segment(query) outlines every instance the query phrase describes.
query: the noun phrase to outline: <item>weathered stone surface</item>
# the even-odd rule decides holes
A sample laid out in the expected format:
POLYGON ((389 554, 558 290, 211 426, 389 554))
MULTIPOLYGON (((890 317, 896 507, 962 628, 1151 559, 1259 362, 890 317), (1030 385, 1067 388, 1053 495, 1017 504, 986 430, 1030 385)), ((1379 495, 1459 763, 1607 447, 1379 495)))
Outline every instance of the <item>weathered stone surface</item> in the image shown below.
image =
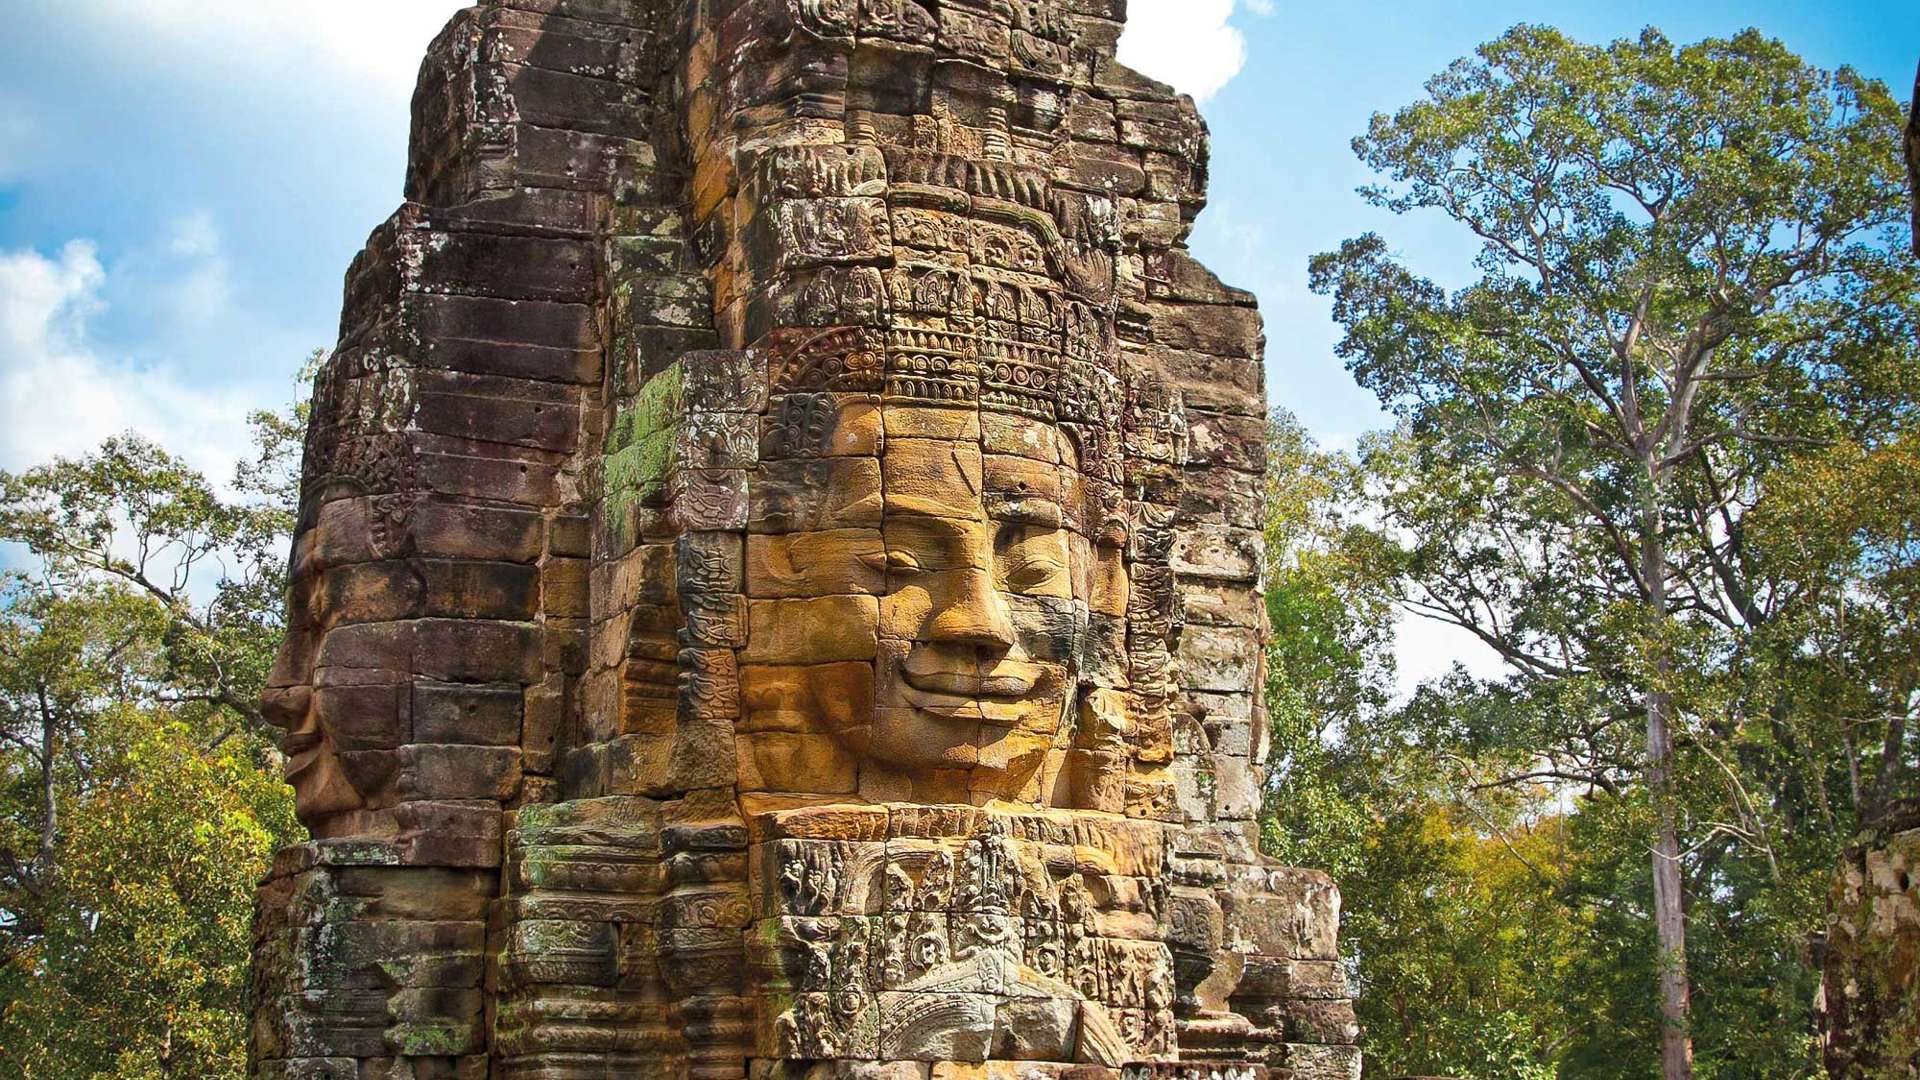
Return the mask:
POLYGON ((815 597, 851 593, 879 595, 886 591, 885 554, 879 529, 848 529, 768 536, 750 535, 747 541, 746 589, 750 597, 815 597))
POLYGON ((1818 998, 1824 1060, 1829 1074, 1837 1078, 1897 1076, 1920 1067, 1920 1014, 1914 1007, 1920 999, 1920 798, 1901 801, 1865 830, 1843 861, 1831 891, 1822 985, 1818 998))
POLYGON ((615 1075, 677 1080, 1225 1080, 1355 1075, 1355 1029, 1335 946, 1339 894, 1322 875, 1267 865, 1253 848, 1265 750, 1260 579, 1265 410, 1258 310, 1192 259, 1183 240, 1204 199, 1206 137, 1192 103, 1112 62, 1124 11, 1112 0, 987 4, 500 0, 459 14, 431 47, 419 83, 405 205, 372 235, 348 275, 340 343, 316 383, 284 647, 264 704, 282 726, 300 817, 320 840, 284 852, 259 896, 252 1071, 262 1077, 566 1080, 615 1075))

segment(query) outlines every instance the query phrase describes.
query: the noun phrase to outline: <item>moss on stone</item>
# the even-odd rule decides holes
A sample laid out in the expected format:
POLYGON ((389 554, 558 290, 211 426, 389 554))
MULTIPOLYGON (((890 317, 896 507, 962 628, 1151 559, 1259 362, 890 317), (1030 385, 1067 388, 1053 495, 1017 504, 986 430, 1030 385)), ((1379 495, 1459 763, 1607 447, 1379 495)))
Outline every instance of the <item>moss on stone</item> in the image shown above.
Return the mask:
POLYGON ((618 550, 624 551, 632 547, 634 510, 663 487, 672 470, 675 436, 686 414, 684 372, 677 361, 651 378, 631 402, 619 409, 607 432, 600 470, 604 517, 618 550))

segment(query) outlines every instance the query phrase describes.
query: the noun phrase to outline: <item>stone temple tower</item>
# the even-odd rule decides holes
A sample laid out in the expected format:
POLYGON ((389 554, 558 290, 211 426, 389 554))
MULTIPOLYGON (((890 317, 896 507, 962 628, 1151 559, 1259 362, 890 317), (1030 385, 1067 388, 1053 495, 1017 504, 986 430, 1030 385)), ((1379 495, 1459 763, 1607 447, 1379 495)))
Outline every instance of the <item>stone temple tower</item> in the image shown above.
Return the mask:
POLYGON ((348 271, 340 343, 318 379, 306 451, 287 640, 268 695, 311 841, 283 851, 258 896, 252 1072, 273 1079, 945 1080, 1358 1077, 1356 1034, 1335 941, 1339 894, 1322 874, 1268 864, 1257 847, 1266 723, 1261 699, 1262 334, 1251 296, 1220 284, 1183 246, 1204 199, 1207 137, 1191 102, 1113 62, 1120 0, 501 0, 460 13, 432 45, 418 85, 405 201, 348 271))

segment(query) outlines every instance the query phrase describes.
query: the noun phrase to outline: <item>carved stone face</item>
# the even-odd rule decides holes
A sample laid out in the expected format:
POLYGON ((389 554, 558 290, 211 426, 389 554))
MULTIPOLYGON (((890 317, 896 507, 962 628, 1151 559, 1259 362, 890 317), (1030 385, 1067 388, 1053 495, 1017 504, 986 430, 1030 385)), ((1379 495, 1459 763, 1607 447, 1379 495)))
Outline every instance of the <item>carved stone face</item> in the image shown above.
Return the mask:
POLYGON ((358 619, 377 614, 380 604, 379 564, 373 560, 365 499, 348 499, 324 505, 295 545, 289 578, 288 627, 262 700, 266 719, 283 730, 284 777, 295 791, 297 817, 323 836, 328 819, 362 808, 383 767, 390 769, 391 750, 405 740, 390 704, 384 710, 373 699, 391 700, 402 665, 393 657, 365 654, 351 666, 328 662, 353 646, 347 640, 329 641, 335 633, 361 638, 362 649, 378 640, 363 629, 338 626, 343 613, 358 619))
MULTIPOLYGON (((1078 666, 1100 550, 1069 527, 1076 518, 1064 502, 1078 487, 1063 480, 1062 439, 1053 424, 1006 414, 914 404, 861 405, 840 408, 835 437, 861 448, 860 428, 884 428, 878 459, 850 457, 819 478, 842 487, 837 513, 825 521, 780 520, 775 530, 748 537, 746 583, 753 627, 742 673, 746 731, 826 735, 858 764, 860 790, 871 797, 1011 797, 1031 793, 1077 694, 1078 666), (763 643, 757 627, 789 626, 772 645, 763 643)), ((1118 551, 1104 555, 1117 570, 1118 551)))
MULTIPOLYGON (((361 800, 347 780, 338 755, 320 724, 311 685, 268 688, 263 698, 264 711, 269 722, 282 729, 283 777, 294 790, 296 814, 301 821, 314 825, 335 814, 359 808, 361 800)), ((290 634, 281 651, 304 649, 290 634)))

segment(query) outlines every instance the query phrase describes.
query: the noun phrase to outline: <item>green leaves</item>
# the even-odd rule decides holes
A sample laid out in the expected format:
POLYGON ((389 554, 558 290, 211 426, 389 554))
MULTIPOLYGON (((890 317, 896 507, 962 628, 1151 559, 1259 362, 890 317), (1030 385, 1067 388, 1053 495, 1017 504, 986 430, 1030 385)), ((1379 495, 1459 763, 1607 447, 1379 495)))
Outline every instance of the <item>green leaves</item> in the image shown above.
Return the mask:
MULTIPOLYGON (((1477 279, 1448 291, 1403 263, 1383 236, 1367 233, 1311 260, 1310 276, 1346 332, 1337 352, 1401 423, 1363 442, 1343 514, 1363 526, 1337 546, 1381 595, 1474 635, 1509 663, 1507 680, 1441 679, 1397 709, 1366 705, 1320 727, 1299 685, 1275 685, 1276 749, 1298 746, 1275 801, 1275 837, 1289 852, 1348 867, 1349 935, 1377 994, 1361 1003, 1379 1059, 1382 1023, 1426 1040, 1394 1069, 1514 1075, 1448 1018, 1465 1014, 1495 1032, 1501 1015, 1530 1018, 1526 1061, 1571 1075, 1657 1074, 1654 1044, 1688 1027, 1685 998, 1669 993, 1663 1021, 1654 987, 1685 951, 1699 1008, 1691 1023, 1700 1073, 1794 1075, 1810 1062, 1807 970, 1795 944, 1818 925, 1823 885, 1855 823, 1920 776, 1914 582, 1920 579, 1913 433, 1920 393, 1920 293, 1898 151, 1902 110, 1884 87, 1849 70, 1820 71, 1755 30, 1679 46, 1655 31, 1601 46, 1523 24, 1433 78, 1423 99, 1373 121, 1354 149, 1382 178, 1362 196, 1394 212, 1439 211, 1478 240, 1477 279), (1515 867, 1516 915, 1560 928, 1536 994, 1485 1012, 1450 976, 1534 955, 1443 900, 1515 867), (1684 897, 1651 889, 1648 850, 1677 850, 1684 897), (1416 822, 1446 840, 1415 859, 1400 832, 1416 822), (1526 845, 1537 829, 1558 823, 1551 860, 1526 845), (1454 934, 1478 943, 1463 957, 1430 942, 1454 934), (1370 923, 1373 910, 1400 911, 1401 924, 1370 923)), ((1340 617, 1316 613, 1331 595, 1280 577, 1272 588, 1278 672, 1312 687, 1341 667, 1318 654, 1340 617)))
POLYGON ((1481 279, 1451 294, 1407 269, 1378 235, 1365 235, 1311 261, 1312 287, 1331 296, 1351 370, 1405 421, 1401 431, 1369 441, 1362 456, 1380 499, 1384 535, 1402 547, 1408 605, 1473 632, 1531 678, 1606 675, 1624 702, 1650 691, 1676 659, 1721 671, 1751 655, 1751 637, 1810 598, 1744 523, 1768 504, 1771 480, 1844 443, 1875 447, 1899 438, 1914 420, 1920 297, 1906 247, 1905 196, 1894 151, 1901 110, 1884 88, 1849 71, 1821 72, 1753 30, 1678 48, 1655 31, 1602 47, 1573 42, 1550 28, 1519 26, 1429 82, 1427 99, 1375 120, 1355 148, 1390 180, 1367 197, 1394 210, 1440 209, 1482 240, 1481 279))
POLYGON ((256 746, 240 738, 208 752, 188 726, 156 713, 122 707, 100 714, 77 739, 75 751, 87 758, 89 775, 65 806, 58 875, 36 911, 38 930, 0 970, 0 1060, 9 1074, 46 1077, 175 1075, 239 1077, 244 1072, 246 960, 250 943, 252 888, 274 848, 295 838, 290 800, 275 776, 259 767, 256 746))
POLYGON ((0 477, 0 539, 23 545, 38 565, 0 578, 0 1073, 31 1077, 240 1076, 245 1069, 245 985, 253 888, 273 850, 296 836, 290 791, 278 780, 277 756, 259 718, 256 702, 280 635, 285 547, 290 530, 297 423, 291 416, 258 417, 261 457, 242 469, 232 491, 221 491, 164 449, 132 434, 108 440, 95 453, 0 477))
POLYGON ((158 605, 166 624, 159 636, 156 677, 169 685, 169 700, 215 709, 248 724, 260 724, 256 702, 278 640, 287 543, 293 525, 290 505, 276 500, 292 496, 296 424, 288 417, 257 413, 254 426, 262 458, 242 465, 233 496, 221 492, 173 454, 134 433, 107 439, 97 451, 77 459, 63 459, 16 474, 0 472, 0 540, 22 544, 39 560, 48 588, 65 591, 114 582, 158 605))

